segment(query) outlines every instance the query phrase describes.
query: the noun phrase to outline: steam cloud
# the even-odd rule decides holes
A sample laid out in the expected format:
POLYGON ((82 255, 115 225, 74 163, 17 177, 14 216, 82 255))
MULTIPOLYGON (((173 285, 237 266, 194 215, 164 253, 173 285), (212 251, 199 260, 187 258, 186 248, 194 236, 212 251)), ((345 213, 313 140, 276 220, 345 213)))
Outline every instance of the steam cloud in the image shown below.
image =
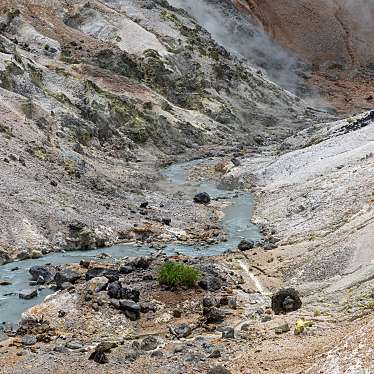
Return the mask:
MULTIPOLYGON (((302 94, 297 88, 302 88, 302 79, 298 74, 305 66, 301 61, 273 41, 263 29, 253 23, 234 6, 232 0, 169 0, 169 3, 175 7, 185 9, 203 27, 209 32, 215 40, 229 51, 241 56, 252 64, 265 70, 270 79, 292 92, 302 94)), ((321 0, 328 6, 342 10, 350 17, 355 28, 355 32, 358 36, 369 33, 371 29, 366 26, 372 24, 374 17, 374 0, 321 0)), ((313 96, 317 96, 316 92, 313 96)))
POLYGON ((300 62, 287 51, 272 41, 270 38, 262 29, 251 23, 247 16, 240 13, 230 0, 169 0, 170 4, 175 7, 184 9, 203 27, 210 33, 217 43, 223 46, 229 51, 244 58, 252 64, 265 70, 270 79, 292 92, 296 91, 297 85, 300 80, 296 72, 300 62))

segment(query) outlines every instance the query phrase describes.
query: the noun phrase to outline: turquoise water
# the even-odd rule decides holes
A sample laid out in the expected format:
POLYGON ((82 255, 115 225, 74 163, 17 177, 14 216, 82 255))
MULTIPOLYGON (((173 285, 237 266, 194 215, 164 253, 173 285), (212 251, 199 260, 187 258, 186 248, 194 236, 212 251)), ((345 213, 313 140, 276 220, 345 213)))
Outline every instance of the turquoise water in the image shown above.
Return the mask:
MULTIPOLYGON (((253 206, 253 201, 250 194, 246 192, 220 190, 215 183, 207 182, 191 182, 187 180, 188 171, 200 163, 212 161, 195 160, 170 166, 163 171, 165 178, 169 180, 173 188, 182 189, 187 198, 192 199, 195 193, 205 191, 213 198, 225 198, 229 204, 224 210, 224 217, 220 223, 226 233, 227 241, 208 246, 188 245, 177 244, 166 246, 165 253, 170 256, 179 253, 191 256, 210 256, 217 255, 235 248, 242 239, 248 239, 256 241, 260 240, 261 236, 256 226, 251 223, 251 214, 253 206)), ((103 249, 52 253, 39 259, 33 259, 10 263, 0 267, 0 280, 9 280, 13 283, 8 286, 0 286, 0 322, 15 322, 19 321, 23 312, 29 308, 39 303, 49 294, 54 292, 47 288, 39 291, 38 297, 31 300, 23 300, 18 298, 18 291, 29 287, 30 276, 28 270, 33 265, 78 263, 83 259, 92 259, 104 252, 114 258, 119 258, 129 256, 149 255, 153 252, 147 247, 142 247, 132 244, 118 245, 103 249)))

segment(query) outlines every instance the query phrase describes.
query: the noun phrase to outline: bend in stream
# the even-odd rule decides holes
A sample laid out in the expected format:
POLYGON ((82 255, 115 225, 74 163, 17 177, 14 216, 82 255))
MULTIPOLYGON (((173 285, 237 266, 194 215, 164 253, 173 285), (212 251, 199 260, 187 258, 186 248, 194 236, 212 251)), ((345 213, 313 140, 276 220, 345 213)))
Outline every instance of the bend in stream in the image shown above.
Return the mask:
MULTIPOLYGON (((235 248, 242 239, 252 240, 256 242, 260 240, 261 236, 256 226, 251 223, 251 212, 254 204, 249 192, 235 192, 219 189, 215 183, 207 181, 201 182, 190 182, 187 177, 188 171, 207 160, 194 160, 173 165, 163 170, 163 175, 175 186, 180 187, 188 198, 192 199, 195 193, 203 191, 207 192, 212 198, 225 198, 231 203, 224 210, 224 215, 221 224, 226 233, 227 241, 203 247, 179 244, 168 245, 164 252, 169 255, 181 254, 191 256, 211 256, 218 255, 235 248)), ((23 312, 33 306, 42 302, 46 296, 55 292, 49 288, 41 289, 37 297, 30 300, 23 300, 18 297, 18 292, 29 287, 30 276, 28 270, 31 266, 48 264, 61 265, 79 262, 83 259, 92 259, 103 252, 103 248, 94 250, 85 250, 53 253, 38 259, 32 259, 15 262, 0 266, 0 280, 8 280, 13 284, 5 286, 0 286, 0 321, 13 322, 18 322, 23 312)), ((115 258, 132 257, 152 254, 151 250, 147 247, 140 247, 134 244, 127 244, 105 248, 105 253, 115 258)))

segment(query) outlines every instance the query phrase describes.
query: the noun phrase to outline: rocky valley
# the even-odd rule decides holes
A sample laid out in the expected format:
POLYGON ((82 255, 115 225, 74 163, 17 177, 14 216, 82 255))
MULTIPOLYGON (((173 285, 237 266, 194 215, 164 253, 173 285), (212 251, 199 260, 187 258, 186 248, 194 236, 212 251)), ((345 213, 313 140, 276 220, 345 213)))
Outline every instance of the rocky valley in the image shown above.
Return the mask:
POLYGON ((373 2, 292 1, 76 0, 0 1, 0 166, 0 373, 8 373, 157 373, 369 373, 373 371, 374 245, 374 84, 373 2))

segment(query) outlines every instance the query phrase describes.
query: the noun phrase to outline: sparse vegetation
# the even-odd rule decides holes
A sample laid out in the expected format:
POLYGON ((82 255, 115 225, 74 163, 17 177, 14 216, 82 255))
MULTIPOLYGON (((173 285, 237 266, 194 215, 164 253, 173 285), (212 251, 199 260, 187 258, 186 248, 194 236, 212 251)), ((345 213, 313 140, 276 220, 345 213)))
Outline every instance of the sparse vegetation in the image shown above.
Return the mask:
POLYGON ((189 287, 193 287, 197 283, 201 276, 200 271, 193 267, 181 263, 169 261, 162 265, 158 272, 158 279, 160 284, 164 284, 171 287, 184 286, 189 287))

